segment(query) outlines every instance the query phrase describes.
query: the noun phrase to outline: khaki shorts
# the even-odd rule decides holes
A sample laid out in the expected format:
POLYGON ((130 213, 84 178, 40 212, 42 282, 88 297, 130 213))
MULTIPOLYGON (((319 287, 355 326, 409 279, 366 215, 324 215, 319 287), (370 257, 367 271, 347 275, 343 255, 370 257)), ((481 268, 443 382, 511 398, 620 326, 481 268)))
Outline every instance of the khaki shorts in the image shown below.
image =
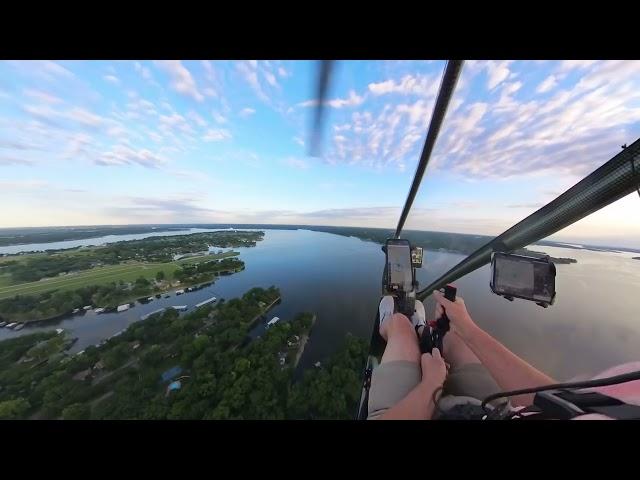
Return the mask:
MULTIPOLYGON (((405 397, 421 380, 421 370, 418 364, 407 361, 395 361, 384 363, 375 368, 372 375, 368 406, 368 418, 372 419, 378 417, 405 397)), ((473 399, 482 400, 489 395, 501 391, 498 385, 485 367, 479 363, 470 363, 458 367, 450 371, 443 387, 443 394, 439 405, 446 404, 446 397, 469 397, 473 399)))

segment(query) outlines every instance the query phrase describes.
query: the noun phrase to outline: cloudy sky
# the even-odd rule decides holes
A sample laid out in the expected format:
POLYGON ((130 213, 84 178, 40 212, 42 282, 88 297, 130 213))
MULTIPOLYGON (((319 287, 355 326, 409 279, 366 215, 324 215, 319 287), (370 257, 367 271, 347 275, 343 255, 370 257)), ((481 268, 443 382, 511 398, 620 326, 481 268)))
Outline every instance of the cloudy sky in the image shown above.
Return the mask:
MULTIPOLYGON (((314 97, 315 63, 294 61, 2 61, 0 71, 0 226, 22 226, 198 222, 288 223, 393 227, 405 199, 422 145, 444 65, 443 61, 343 61, 337 65, 330 98, 321 158, 308 157, 311 116, 317 101, 314 97)), ((407 228, 496 235, 558 195, 640 136, 640 61, 467 61, 407 228)), ((629 196, 556 235, 555 239, 640 247, 639 197, 629 196)))

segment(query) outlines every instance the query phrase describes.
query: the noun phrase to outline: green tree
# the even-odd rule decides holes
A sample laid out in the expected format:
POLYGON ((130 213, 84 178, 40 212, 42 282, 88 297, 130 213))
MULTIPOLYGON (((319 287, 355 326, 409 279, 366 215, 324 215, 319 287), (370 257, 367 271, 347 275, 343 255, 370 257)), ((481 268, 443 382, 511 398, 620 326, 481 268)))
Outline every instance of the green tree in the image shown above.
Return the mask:
POLYGON ((90 407, 86 404, 77 403, 69 406, 63 409, 62 413, 63 419, 68 420, 85 420, 90 418, 90 407))
POLYGON ((165 275, 164 271, 158 271, 155 278, 156 278, 157 281, 161 281, 165 279, 165 275))
POLYGON ((23 417, 30 408, 30 403, 25 399, 21 397, 11 400, 7 400, 0 403, 0 419, 6 420, 7 419, 19 419, 23 417))

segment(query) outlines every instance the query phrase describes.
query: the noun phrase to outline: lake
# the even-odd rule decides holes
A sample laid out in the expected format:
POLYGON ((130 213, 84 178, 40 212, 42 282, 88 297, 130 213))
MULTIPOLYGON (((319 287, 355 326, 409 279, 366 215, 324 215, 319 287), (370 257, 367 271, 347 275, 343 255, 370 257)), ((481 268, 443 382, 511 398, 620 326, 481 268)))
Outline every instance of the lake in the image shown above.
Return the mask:
MULTIPOLYGON (((64 328, 80 339, 70 351, 75 352, 97 343, 123 329, 146 313, 171 305, 193 305, 214 295, 228 299, 242 294, 253 287, 277 286, 282 293, 282 302, 267 313, 267 318, 277 316, 286 321, 302 310, 317 314, 317 322, 300 364, 303 369, 325 358, 337 348, 347 331, 369 340, 379 300, 384 258, 380 245, 354 238, 304 230, 265 230, 265 239, 255 247, 237 249, 246 266, 244 271, 218 279, 214 285, 198 291, 156 300, 145 305, 137 304, 127 312, 96 315, 91 312, 44 325, 28 327, 16 332, 0 328, 0 339, 56 328, 64 328)), ((522 300, 508 301, 493 294, 489 287, 489 266, 485 267, 457 281, 456 286, 476 322, 518 354, 542 370, 561 380, 578 375, 593 374, 615 364, 640 359, 640 323, 638 319, 640 283, 640 261, 630 258, 635 254, 599 252, 538 246, 537 250, 556 256, 569 256, 578 260, 577 264, 557 265, 556 289, 557 295, 555 304, 546 309, 522 300)), ((417 273, 421 284, 426 285, 465 257, 457 254, 425 251, 424 267, 417 273)), ((433 300, 427 299, 425 306, 429 317, 434 309, 433 300)), ((251 334, 259 335, 265 330, 262 323, 251 334)), ((30 245, 21 245, 21 250, 32 250, 30 245)))

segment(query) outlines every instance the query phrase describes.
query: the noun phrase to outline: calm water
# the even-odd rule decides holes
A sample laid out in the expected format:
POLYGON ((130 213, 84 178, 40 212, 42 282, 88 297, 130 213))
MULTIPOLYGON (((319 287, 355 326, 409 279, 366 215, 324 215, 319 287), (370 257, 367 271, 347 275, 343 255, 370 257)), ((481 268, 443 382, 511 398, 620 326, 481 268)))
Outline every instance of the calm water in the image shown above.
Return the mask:
POLYGON ((92 246, 121 241, 137 240, 147 238, 154 236, 163 236, 180 235, 204 232, 217 231, 213 229, 188 228, 190 229, 169 231, 151 232, 134 234, 114 235, 109 235, 98 237, 56 242, 3 246, 0 247, 0 254, 13 254, 22 252, 37 251, 42 251, 50 249, 65 249, 83 246, 92 246))
MULTIPOLYGON (((268 317, 278 316, 286 321, 302 310, 316 313, 318 320, 301 362, 303 368, 323 359, 339 345, 346 332, 369 339, 377 307, 384 256, 379 245, 357 239, 310 231, 266 230, 265 238, 256 248, 238 248, 246 265, 245 271, 218 280, 214 285, 203 290, 135 306, 127 312, 97 315, 92 312, 45 326, 29 327, 17 332, 0 329, 0 339, 58 327, 67 329, 80 338, 71 351, 79 351, 125 328, 145 313, 170 305, 193 305, 212 296, 230 298, 240 295, 252 287, 276 285, 282 292, 282 303, 269 312, 268 317)), ((591 374, 615 364, 640 358, 640 321, 638 314, 640 283, 640 261, 632 260, 633 254, 594 252, 543 247, 548 254, 577 258, 578 264, 557 265, 557 302, 547 310, 525 301, 510 302, 492 294, 489 288, 489 268, 485 267, 456 282, 475 321, 520 355, 551 375, 564 379, 581 374, 591 374)), ((426 251, 424 267, 418 274, 423 286, 461 260, 463 255, 426 251)), ((425 304, 429 316, 434 307, 430 299, 425 304)), ((260 325, 252 334, 259 335, 265 326, 260 325)))

